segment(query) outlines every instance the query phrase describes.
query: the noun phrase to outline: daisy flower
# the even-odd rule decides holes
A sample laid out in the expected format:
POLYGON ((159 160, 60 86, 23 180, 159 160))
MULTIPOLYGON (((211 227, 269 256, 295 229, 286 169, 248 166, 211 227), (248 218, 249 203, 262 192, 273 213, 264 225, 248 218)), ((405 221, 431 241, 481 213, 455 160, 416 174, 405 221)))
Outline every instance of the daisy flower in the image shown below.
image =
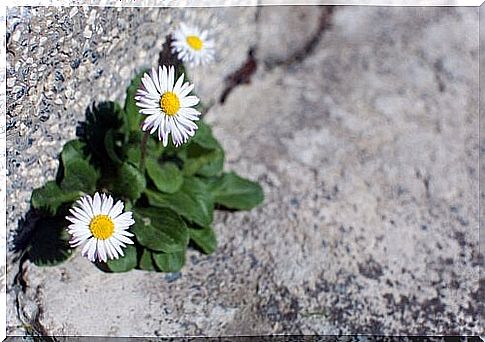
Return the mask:
POLYGON ((182 23, 181 23, 179 29, 174 34, 174 40, 172 43, 172 52, 177 55, 180 60, 185 63, 189 63, 191 65, 195 65, 206 64, 210 62, 214 59, 214 44, 213 40, 207 39, 208 33, 206 30, 201 31, 198 27, 189 27, 182 23))
POLYGON ((113 198, 104 194, 95 193, 94 197, 87 195, 76 201, 72 209, 70 209, 71 216, 66 217, 72 224, 68 226, 68 231, 72 236, 70 243, 73 248, 86 242, 82 250, 82 255, 87 257, 92 262, 97 260, 105 262, 109 259, 118 259, 120 255, 124 255, 121 247, 126 247, 126 244, 133 244, 133 241, 128 238, 134 235, 126 230, 136 222, 132 218, 132 212, 123 212, 124 204, 120 201, 113 205, 113 198))
POLYGON ((195 134, 198 127, 194 122, 198 120, 201 113, 192 107, 199 103, 199 98, 193 95, 187 96, 195 86, 185 82, 183 73, 174 84, 175 74, 174 67, 159 67, 157 72, 153 67, 150 75, 146 73, 141 80, 143 88, 138 89, 135 99, 141 114, 147 115, 142 126, 143 131, 149 130, 151 135, 158 130, 158 138, 163 141, 163 146, 167 146, 169 132, 175 146, 179 146, 184 143, 195 134))

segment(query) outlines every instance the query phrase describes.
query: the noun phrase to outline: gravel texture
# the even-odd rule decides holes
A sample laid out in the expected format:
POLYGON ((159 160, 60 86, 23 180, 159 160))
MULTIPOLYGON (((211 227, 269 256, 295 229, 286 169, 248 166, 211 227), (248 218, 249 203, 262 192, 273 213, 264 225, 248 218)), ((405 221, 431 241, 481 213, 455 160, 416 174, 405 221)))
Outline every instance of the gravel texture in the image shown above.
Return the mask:
MULTIPOLYGON (((266 203, 250 212, 217 212, 214 226, 219 238, 219 249, 210 257, 191 250, 186 267, 178 274, 154 274, 141 271, 105 275, 78 254, 58 267, 42 268, 8 259, 8 334, 24 334, 21 323, 35 331, 56 335, 141 336, 299 334, 484 334, 478 319, 484 296, 479 291, 479 268, 484 261, 479 252, 478 160, 479 18, 477 8, 308 7, 199 9, 194 17, 215 20, 222 43, 219 62, 206 70, 192 70, 193 80, 201 84, 199 94, 211 105, 207 118, 226 150, 227 168, 261 183, 265 191, 266 203)), ((123 92, 134 72, 155 62, 166 30, 186 15, 182 9, 127 9, 73 8, 10 8, 8 21, 7 68, 8 210, 9 231, 14 232, 18 219, 26 213, 31 189, 52 178, 58 163, 54 160, 64 141, 74 137, 76 121, 82 120, 86 106, 94 100, 123 99, 123 92)))

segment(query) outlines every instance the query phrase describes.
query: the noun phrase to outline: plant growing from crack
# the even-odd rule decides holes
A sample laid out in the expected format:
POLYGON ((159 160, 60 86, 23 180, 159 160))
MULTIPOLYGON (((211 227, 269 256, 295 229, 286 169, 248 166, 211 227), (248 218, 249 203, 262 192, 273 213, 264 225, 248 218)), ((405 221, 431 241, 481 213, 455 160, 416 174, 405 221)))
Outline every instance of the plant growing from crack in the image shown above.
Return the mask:
POLYGON ((212 41, 207 39, 207 32, 184 26, 175 33, 171 49, 166 51, 170 44, 165 44, 159 69, 153 68, 150 74, 143 71, 133 79, 127 91, 124 107, 115 102, 103 102, 86 109, 86 120, 79 129, 78 138, 65 144, 60 155, 60 165, 56 179, 33 191, 31 201, 33 210, 41 214, 27 248, 28 257, 38 265, 53 265, 68 259, 74 246, 82 246, 81 252, 104 271, 123 272, 136 268, 149 271, 176 272, 184 266, 187 248, 193 247, 206 254, 214 252, 218 243, 212 225, 214 209, 248 210, 263 202, 263 192, 258 184, 240 177, 235 172, 223 172, 224 149, 213 135, 211 129, 201 118, 202 106, 187 79, 183 62, 197 65, 213 60, 212 41))

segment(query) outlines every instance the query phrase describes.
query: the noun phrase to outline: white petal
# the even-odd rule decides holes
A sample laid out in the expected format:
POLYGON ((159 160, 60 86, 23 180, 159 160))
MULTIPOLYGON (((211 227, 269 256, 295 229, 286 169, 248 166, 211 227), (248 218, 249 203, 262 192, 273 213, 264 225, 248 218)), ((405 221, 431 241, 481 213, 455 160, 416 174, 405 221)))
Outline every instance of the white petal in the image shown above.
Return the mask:
POLYGON ((162 78, 163 74, 163 70, 161 66, 159 64, 158 71, 158 77, 160 90, 160 94, 163 94, 164 92, 164 84, 162 78))
POLYGON ((188 96, 182 99, 181 102, 181 106, 184 107, 191 107, 197 105, 199 102, 200 101, 198 97, 191 95, 193 96, 188 96))
POLYGON ((174 93, 178 94, 180 91, 180 89, 183 83, 184 78, 184 74, 182 74, 178 79, 174 86, 173 91, 174 93))
POLYGON ((118 218, 112 219, 116 227, 117 224, 122 225, 131 225, 135 223, 133 219, 132 218, 132 213, 130 212, 126 212, 116 217, 118 218))
POLYGON ((126 237, 132 237, 135 235, 127 230, 126 229, 130 228, 128 227, 127 227, 123 229, 125 229, 126 230, 121 229, 116 230, 116 233, 126 237))
POLYGON ((118 200, 114 206, 113 206, 108 214, 109 217, 110 215, 110 218, 114 219, 119 216, 122 212, 124 208, 124 203, 120 200, 118 200))
POLYGON ((92 239, 89 239, 83 247, 81 253, 84 257, 86 255, 94 238, 90 238, 92 239))
POLYGON ((199 120, 198 116, 202 114, 194 108, 180 108, 179 111, 178 115, 184 116, 186 118, 190 120, 195 121, 199 120))
POLYGON ((80 199, 80 205, 83 210, 87 213, 90 218, 92 218, 94 215, 92 208, 92 201, 91 196, 87 195, 80 199))
POLYGON ((159 103, 154 101, 155 102, 147 103, 146 101, 144 102, 138 101, 140 102, 136 102, 136 104, 139 108, 144 109, 151 109, 160 108, 160 107, 159 103))
POLYGON ((147 90, 151 93, 153 94, 157 94, 158 93, 152 80, 148 74, 145 74, 143 78, 141 79, 142 83, 146 89, 147 90))
POLYGON ((182 115, 178 115, 176 118, 179 122, 181 124, 187 128, 189 129, 196 130, 198 129, 198 126, 192 121, 188 119, 182 115))
POLYGON ((117 238, 110 238, 109 240, 112 245, 119 255, 124 256, 124 254, 121 247, 120 248, 120 243, 115 239, 117 238))
POLYGON ((155 87, 160 94, 161 92, 161 90, 159 81, 157 72, 154 67, 153 69, 152 67, 152 72, 151 74, 152 80, 154 84, 155 87))
POLYGON ((159 108, 142 109, 139 112, 144 115, 158 115, 162 113, 161 108, 157 107, 159 108))
POLYGON ((187 81, 182 87, 180 93, 178 94, 179 98, 183 98, 185 97, 193 90, 194 86, 193 84, 190 85, 187 81))
POLYGON ((95 193, 94 197, 93 208, 93 212, 95 215, 99 215, 101 212, 101 199, 99 193, 95 193))
POLYGON ((73 211, 78 214, 79 218, 83 219, 87 221, 90 221, 91 218, 88 212, 87 212, 80 207, 78 207, 74 206, 70 211, 72 214, 72 210, 73 211))
POLYGON ((101 212, 106 215, 108 214, 111 209, 113 205, 113 199, 111 196, 107 196, 109 197, 106 197, 103 203, 102 202, 101 212))
POLYGON ((163 65, 162 70, 161 82, 162 88, 162 94, 166 92, 167 92, 168 88, 168 71, 165 65, 164 67, 163 65))
POLYGON ((107 256, 105 247, 104 240, 98 239, 97 242, 97 247, 98 255, 101 260, 101 261, 106 262, 107 260, 107 256))
POLYGON ((123 242, 127 244, 133 244, 133 241, 128 238, 125 236, 117 232, 115 232, 113 236, 119 241, 123 242))
POLYGON ((167 90, 171 92, 172 90, 173 92, 174 81, 175 75, 175 71, 173 66, 170 66, 169 68, 168 77, 167 90))
POLYGON ((109 260, 110 259, 118 259, 118 254, 112 245, 111 242, 112 239, 108 239, 104 241, 105 243, 105 245, 109 260))

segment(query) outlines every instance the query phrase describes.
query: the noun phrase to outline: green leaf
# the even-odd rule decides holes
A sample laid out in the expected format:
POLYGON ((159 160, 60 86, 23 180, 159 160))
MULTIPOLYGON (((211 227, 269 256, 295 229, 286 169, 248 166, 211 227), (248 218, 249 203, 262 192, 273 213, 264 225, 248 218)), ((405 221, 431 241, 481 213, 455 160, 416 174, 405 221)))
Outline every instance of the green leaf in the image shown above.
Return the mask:
POLYGON ((178 192, 171 194, 164 194, 148 189, 145 192, 151 205, 160 208, 170 208, 189 220, 201 226, 209 226, 213 219, 213 213, 214 205, 212 197, 204 183, 200 180, 196 178, 191 177, 185 179, 181 188, 178 192))
POLYGON ((259 184, 240 177, 233 172, 223 174, 223 176, 210 182, 209 187, 213 195, 215 203, 222 205, 227 208, 242 210, 249 210, 263 202, 264 196, 263 191, 259 184))
POLYGON ((148 174, 153 181, 158 190, 169 193, 173 193, 179 190, 183 183, 183 177, 181 172, 179 168, 173 163, 169 162, 165 162, 161 165, 155 158, 148 158, 146 161, 146 167, 148 174))
POLYGON ((128 146, 126 150, 126 160, 132 164, 135 165, 139 165, 141 157, 141 151, 139 146, 128 146))
POLYGON ((85 156, 84 150, 86 145, 82 141, 78 139, 74 139, 66 143, 63 147, 63 149, 61 153, 61 159, 63 163, 63 164, 68 163, 74 160, 82 159, 86 159, 86 154, 85 156))
POLYGON ((186 156, 183 169, 184 175, 189 176, 193 175, 197 173, 205 167, 209 167, 204 172, 214 173, 215 176, 222 171, 223 163, 223 155, 222 150, 212 150, 204 148, 197 144, 193 143, 187 147, 186 156))
POLYGON ((113 192, 120 195, 124 196, 134 201, 138 199, 144 190, 146 186, 146 180, 144 176, 136 167, 129 163, 125 161, 121 166, 118 171, 118 175, 114 182, 113 187, 113 192))
POLYGON ((224 152, 222 148, 213 151, 208 161, 197 170, 196 174, 206 177, 217 176, 221 174, 223 170, 224 160, 224 152))
POLYGON ((105 144, 105 134, 111 129, 117 129, 122 125, 123 121, 122 121, 124 114, 119 104, 115 102, 102 102, 87 110, 86 115, 85 138, 92 152, 97 155, 100 160, 104 162, 104 158, 108 157, 106 149, 104 148, 105 144))
POLYGON ((140 87, 142 77, 146 71, 146 69, 135 76, 127 90, 124 108, 125 118, 125 132, 135 131, 140 129, 140 123, 143 115, 139 114, 139 109, 136 105, 136 101, 135 98, 137 89, 140 87))
MULTIPOLYGON (((128 141, 124 144, 122 148, 124 156, 124 159, 130 162, 134 165, 138 166, 140 162, 141 156, 141 143, 144 138, 144 134, 139 128, 138 130, 130 133, 128 141)), ((156 159, 160 158, 164 150, 163 145, 156 139, 152 136, 148 136, 146 144, 146 153, 145 158, 149 158, 148 157, 156 159)))
POLYGON ((196 123, 198 127, 195 135, 190 141, 199 145, 204 148, 209 149, 218 149, 222 147, 212 134, 212 129, 201 120, 196 123))
POLYGON ((61 188, 66 191, 82 191, 86 193, 94 192, 99 175, 95 168, 85 159, 73 159, 64 163, 64 178, 61 183, 61 188))
POLYGON ((132 230, 140 244, 152 250, 170 253, 185 250, 188 243, 189 237, 187 226, 181 217, 175 212, 166 208, 150 208, 133 208, 135 223, 132 230))
POLYGON ((109 129, 106 133, 104 141, 104 144, 107 154, 112 161, 117 165, 122 164, 122 160, 119 158, 117 152, 116 154, 115 139, 115 134, 114 129, 109 129))
POLYGON ((218 141, 213 136, 210 127, 200 120, 198 123, 199 128, 185 149, 180 155, 184 161, 184 174, 189 176, 191 175, 198 174, 207 177, 219 175, 222 172, 224 160, 224 152, 222 147, 218 141))
POLYGON ((181 270, 185 263, 185 250, 173 253, 153 253, 152 256, 155 263, 159 269, 163 272, 177 272, 181 270))
POLYGON ((88 159, 84 152, 85 144, 77 139, 69 141, 65 144, 61 153, 61 157, 63 168, 63 179, 61 182, 61 189, 68 191, 81 191, 89 193, 95 190, 96 183, 99 177, 99 175, 95 168, 90 164, 88 159))
POLYGON ((150 135, 147 141, 146 148, 146 154, 147 156, 155 159, 159 159, 164 151, 164 148, 162 144, 158 139, 153 136, 155 135, 150 135))
POLYGON ((78 199, 83 193, 79 191, 64 191, 59 187, 55 181, 48 181, 43 187, 39 188, 33 190, 31 197, 31 202, 33 207, 37 209, 42 209, 53 215, 56 213, 60 205, 64 203, 72 202, 78 199))
POLYGON ((214 252, 217 246, 217 241, 215 233, 211 227, 200 228, 202 229, 193 228, 189 228, 189 232, 191 240, 199 247, 200 247, 205 254, 210 254, 214 252))
POLYGON ((123 249, 124 256, 121 256, 117 259, 110 260, 106 263, 109 269, 114 272, 126 272, 136 267, 137 263, 137 253, 135 245, 127 245, 127 247, 123 249))
POLYGON ((152 252, 147 249, 144 249, 139 264, 139 268, 143 270, 150 271, 154 271, 156 270, 154 266, 152 256, 152 252))

